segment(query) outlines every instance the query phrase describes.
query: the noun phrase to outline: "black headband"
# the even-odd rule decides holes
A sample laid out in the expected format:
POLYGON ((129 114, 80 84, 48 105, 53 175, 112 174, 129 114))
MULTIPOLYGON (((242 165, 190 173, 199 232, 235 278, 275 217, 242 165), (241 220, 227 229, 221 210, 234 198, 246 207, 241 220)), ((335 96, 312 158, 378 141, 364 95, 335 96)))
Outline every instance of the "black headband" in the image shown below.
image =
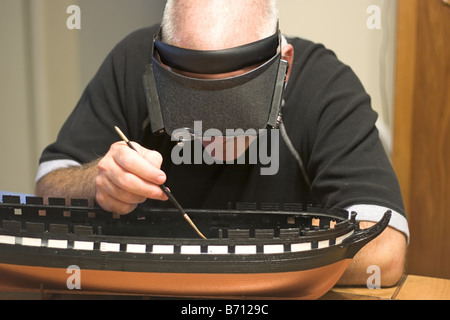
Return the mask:
POLYGON ((280 45, 280 33, 278 32, 273 35, 264 39, 255 42, 230 49, 207 51, 192 50, 178 47, 163 43, 160 39, 160 33, 158 33, 154 40, 154 45, 159 54, 161 62, 172 68, 188 72, 203 74, 217 74, 231 72, 259 64, 266 61, 275 56, 280 45))

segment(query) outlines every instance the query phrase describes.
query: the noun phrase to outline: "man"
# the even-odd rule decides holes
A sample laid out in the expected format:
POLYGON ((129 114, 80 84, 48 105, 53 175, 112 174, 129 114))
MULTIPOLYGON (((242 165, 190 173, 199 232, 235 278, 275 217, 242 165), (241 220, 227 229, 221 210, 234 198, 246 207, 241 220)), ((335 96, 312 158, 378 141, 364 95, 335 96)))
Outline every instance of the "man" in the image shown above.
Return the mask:
MULTIPOLYGON (((183 206, 189 208, 223 208, 229 202, 270 202, 274 203, 315 202, 323 206, 346 208, 357 212, 363 228, 369 227, 378 221, 386 210, 393 210, 391 225, 380 236, 360 251, 342 278, 340 284, 365 284, 368 277, 367 268, 372 265, 380 266, 382 286, 394 285, 402 275, 408 232, 408 228, 396 177, 382 148, 375 125, 376 117, 370 106, 370 99, 351 70, 338 61, 333 53, 319 45, 297 38, 280 40, 276 37, 278 22, 276 2, 268 0, 186 1, 168 1, 164 16, 160 41, 153 46, 152 37, 158 34, 159 26, 139 30, 120 42, 106 59, 96 76, 88 86, 76 108, 62 129, 56 143, 49 146, 42 154, 35 192, 44 197, 88 198, 110 211, 125 215, 149 198, 154 207, 162 207, 167 198, 158 186, 165 182, 183 206), (199 90, 198 103, 195 94, 182 95, 179 91, 191 92, 195 87, 235 81, 256 74, 266 74, 267 61, 209 72, 216 64, 208 64, 200 59, 192 69, 182 58, 179 67, 166 55, 184 53, 183 48, 194 57, 215 55, 218 51, 228 57, 247 48, 256 48, 272 38, 283 42, 280 55, 288 63, 287 86, 280 105, 282 117, 281 131, 285 133, 271 148, 279 157, 278 171, 270 175, 261 175, 262 164, 174 164, 173 153, 177 141, 171 141, 175 132, 168 132, 169 123, 192 113, 219 125, 241 123, 253 118, 264 106, 253 106, 251 101, 260 99, 264 92, 246 91, 222 97, 231 101, 229 110, 215 111, 215 102, 202 103, 211 90, 199 90), (133 142, 138 152, 134 152, 118 139, 113 126, 120 127, 133 142), (185 82, 189 84, 166 93, 168 86, 185 82), (159 130, 158 124, 166 130, 166 134, 153 134, 159 130), (165 115, 160 124, 157 120, 160 111, 165 115), (176 104, 181 104, 171 113, 167 109, 176 104), (164 83, 164 74, 175 81, 164 83), (255 111, 244 115, 251 104, 255 111)), ((239 59, 212 60, 220 63, 233 64, 252 55, 238 54, 239 59)), ((211 142, 221 145, 224 141, 217 137, 213 139, 204 138, 201 142, 206 149, 211 142)), ((279 74, 269 81, 273 88, 280 89, 279 74)), ((237 144, 238 137, 225 142, 237 144)), ((276 63, 282 68, 283 61, 272 59, 276 63)), ((251 142, 247 141, 245 147, 250 150, 251 142)))

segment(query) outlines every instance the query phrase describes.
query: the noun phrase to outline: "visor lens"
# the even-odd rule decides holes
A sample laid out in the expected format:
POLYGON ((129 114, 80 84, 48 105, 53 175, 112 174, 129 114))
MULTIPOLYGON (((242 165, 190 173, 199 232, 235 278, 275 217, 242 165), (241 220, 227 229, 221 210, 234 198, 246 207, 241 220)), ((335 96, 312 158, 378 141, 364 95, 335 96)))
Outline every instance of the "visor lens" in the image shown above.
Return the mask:
POLYGON ((275 56, 271 61, 256 69, 240 76, 226 79, 210 80, 189 78, 170 71, 154 60, 154 75, 160 102, 161 112, 167 133, 171 134, 174 130, 182 128, 193 128, 195 121, 201 121, 204 130, 217 129, 223 132, 228 129, 253 129, 257 130, 265 128, 271 107, 275 80, 278 68, 277 60, 275 56))

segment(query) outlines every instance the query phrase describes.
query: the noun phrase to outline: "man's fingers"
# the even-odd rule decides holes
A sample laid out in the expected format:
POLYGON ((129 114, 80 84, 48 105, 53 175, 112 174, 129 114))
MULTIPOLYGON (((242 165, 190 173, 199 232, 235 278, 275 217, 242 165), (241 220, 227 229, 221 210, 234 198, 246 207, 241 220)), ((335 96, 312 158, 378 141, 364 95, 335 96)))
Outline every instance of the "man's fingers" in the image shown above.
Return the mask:
POLYGON ((123 202, 112 196, 106 193, 99 193, 96 195, 96 199, 100 206, 105 210, 114 213, 122 215, 125 215, 131 212, 135 209, 137 208, 137 204, 132 204, 124 202, 123 202))
POLYGON ((145 149, 134 143, 137 152, 125 145, 118 145, 114 151, 113 149, 113 157, 117 164, 127 172, 131 173, 149 182, 159 185, 163 184, 166 180, 166 174, 160 169, 162 162, 162 157, 158 152, 145 149))
POLYGON ((157 184, 148 181, 141 178, 135 174, 127 171, 123 168, 116 165, 106 170, 102 169, 102 164, 99 164, 99 171, 103 171, 103 173, 97 182, 97 188, 102 188, 111 195, 114 196, 123 201, 129 201, 135 203, 142 198, 148 198, 158 200, 166 200, 165 195, 157 184))
POLYGON ((106 177, 106 176, 98 177, 98 181, 96 181, 97 189, 108 194, 114 198, 122 202, 132 204, 139 204, 145 202, 148 197, 136 194, 125 190, 118 186, 106 177))
POLYGON ((162 162, 162 158, 159 153, 144 149, 137 144, 135 146, 138 152, 129 148, 125 143, 121 142, 111 146, 110 150, 101 161, 97 164, 98 172, 96 179, 96 200, 104 209, 115 213, 124 214, 128 213, 135 209, 138 204, 148 199, 167 201, 167 197, 159 186, 166 181, 166 176, 164 172, 160 170, 162 162))

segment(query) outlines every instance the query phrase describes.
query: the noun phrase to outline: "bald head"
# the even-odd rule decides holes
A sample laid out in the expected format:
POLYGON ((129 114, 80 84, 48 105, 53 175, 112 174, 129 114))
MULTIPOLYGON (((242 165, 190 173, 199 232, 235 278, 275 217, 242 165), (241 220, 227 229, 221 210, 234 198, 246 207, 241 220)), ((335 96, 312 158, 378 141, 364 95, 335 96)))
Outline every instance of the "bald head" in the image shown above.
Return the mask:
POLYGON ((168 0, 163 20, 163 41, 181 47, 199 50, 219 50, 234 47, 256 41, 272 35, 276 32, 278 17, 278 12, 275 0, 168 0))

